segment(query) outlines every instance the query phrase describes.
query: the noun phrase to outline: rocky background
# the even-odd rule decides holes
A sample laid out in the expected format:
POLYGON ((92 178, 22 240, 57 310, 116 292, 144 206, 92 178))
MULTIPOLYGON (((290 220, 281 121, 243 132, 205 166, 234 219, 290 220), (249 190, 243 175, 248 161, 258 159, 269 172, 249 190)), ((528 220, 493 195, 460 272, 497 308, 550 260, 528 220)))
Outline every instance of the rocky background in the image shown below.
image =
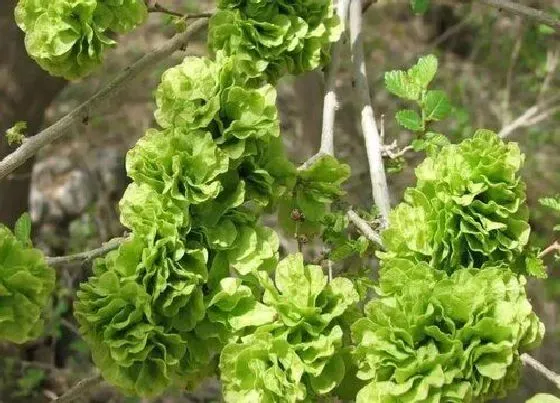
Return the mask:
MULTIPOLYGON (((447 90, 456 108, 453 118, 438 128, 455 142, 472 134, 474 128, 484 127, 498 130, 535 104, 539 96, 547 98, 559 93, 560 85, 560 67, 553 63, 560 55, 560 38, 532 22, 482 6, 438 0, 426 16, 413 16, 406 1, 380 1, 372 4, 366 14, 367 27, 365 35, 370 83, 376 112, 385 116, 388 143, 396 140, 401 147, 408 144, 411 135, 395 126, 394 114, 400 104, 383 89, 383 71, 410 66, 421 55, 434 52, 441 62, 437 85, 447 90)), ((0 188, 0 218, 8 224, 10 211, 24 208, 27 203, 34 223, 34 242, 50 256, 64 255, 93 248, 124 232, 118 220, 117 204, 128 182, 124 168, 124 159, 127 151, 153 122, 153 92, 163 71, 185 55, 177 54, 173 59, 163 61, 157 69, 135 81, 102 113, 90 118, 86 130, 74 130, 57 142, 42 150, 35 162, 12 175, 9 184, 0 188)), ((72 299, 78 283, 87 277, 88 267, 64 267, 58 275, 61 280, 52 306, 45 337, 38 342, 19 347, 0 344, 0 402, 47 402, 90 373, 91 367, 86 346, 80 339, 71 312, 72 299)), ((30 133, 57 120, 85 100, 119 71, 173 34, 173 27, 165 16, 152 15, 147 24, 119 41, 119 47, 108 54, 103 69, 87 80, 69 83, 42 77, 40 71, 32 70, 17 91, 20 109, 7 110, 10 83, 14 81, 6 67, 11 63, 7 53, 0 53, 0 129, 10 127, 14 120, 29 120, 29 105, 37 103, 30 133)), ((514 131, 509 138, 519 143, 527 155, 525 173, 532 212, 533 241, 545 247, 555 239, 551 227, 560 220, 537 204, 538 197, 560 193, 560 110, 555 111, 537 124, 514 131)), ((296 78, 286 78, 280 83, 278 100, 285 143, 293 161, 302 162, 318 150, 321 124, 323 80, 319 71, 296 78)), ((343 67, 338 80, 339 105, 336 134, 336 155, 351 165, 353 174, 347 186, 350 202, 366 208, 372 204, 365 154, 351 84, 349 55, 343 55, 343 67)), ((560 371, 559 324, 560 281, 557 262, 549 261, 551 279, 531 285, 532 301, 547 326, 547 337, 536 357, 548 366, 560 371)), ((15 1, 7 0, 7 4, 0 4, 0 50, 13 51, 10 55, 32 69, 24 55, 13 55, 23 47, 8 44, 12 34, 16 44, 20 38, 9 24, 15 1)), ((406 187, 413 182, 412 170, 422 156, 406 155, 402 172, 389 175, 392 203, 397 203, 406 187)), ((219 385, 211 381, 194 393, 173 392, 161 402, 202 402, 219 401, 219 385)), ((518 396, 512 396, 506 401, 519 402, 538 391, 554 391, 554 387, 527 369, 518 396)), ((161 4, 176 10, 212 10, 211 1, 161 0, 161 4)), ((109 387, 102 387, 90 397, 84 396, 83 401, 114 402, 132 402, 137 400, 123 397, 109 387)), ((559 1, 527 1, 534 7, 560 12, 559 1)), ((188 47, 186 54, 205 54, 204 35, 188 47)), ((4 144, 0 154, 8 152, 4 144)))

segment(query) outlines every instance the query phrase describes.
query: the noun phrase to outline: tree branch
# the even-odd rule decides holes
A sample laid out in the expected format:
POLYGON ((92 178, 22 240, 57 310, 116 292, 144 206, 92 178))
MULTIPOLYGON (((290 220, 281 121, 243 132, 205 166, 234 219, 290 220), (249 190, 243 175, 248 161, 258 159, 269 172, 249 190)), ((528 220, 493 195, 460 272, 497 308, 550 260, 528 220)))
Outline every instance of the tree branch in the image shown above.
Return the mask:
POLYGON ((111 100, 127 85, 140 75, 176 51, 185 48, 191 37, 207 25, 207 19, 194 22, 185 32, 176 35, 160 47, 145 55, 133 64, 125 69, 113 80, 88 100, 53 124, 36 135, 26 139, 20 147, 0 161, 0 179, 4 178, 24 163, 43 147, 53 142, 64 135, 74 125, 86 126, 91 114, 107 104, 111 100))
POLYGON ((379 133, 375 119, 371 101, 364 57, 364 51, 362 33, 362 12, 360 0, 351 0, 350 7, 350 32, 352 52, 352 59, 354 66, 354 85, 358 93, 361 104, 361 124, 368 158, 373 198, 376 204, 379 209, 382 221, 382 227, 386 226, 390 209, 390 202, 385 170, 382 157, 382 146, 379 133))
POLYGON ((531 367, 542 375, 551 382, 554 383, 557 388, 560 389, 560 375, 551 370, 546 367, 541 363, 528 354, 525 353, 521 355, 521 359, 524 364, 531 367))
POLYGON ((127 238, 114 238, 104 244, 99 248, 88 251, 66 256, 56 257, 46 257, 46 263, 50 266, 61 266, 76 262, 87 262, 99 257, 103 256, 109 252, 118 248, 127 238))
POLYGON ((51 403, 68 403, 80 398, 89 393, 94 389, 100 385, 103 381, 99 373, 90 377, 84 379, 80 381, 74 386, 61 396, 52 400, 51 403))
POLYGON ((560 242, 556 241, 550 245, 539 253, 539 257, 542 258, 551 253, 556 251, 560 251, 560 242))
POLYGON ((183 13, 171 10, 163 6, 156 2, 152 5, 148 7, 148 13, 160 13, 178 17, 184 20, 190 19, 205 18, 211 17, 214 13, 183 13))
POLYGON ((353 223, 363 235, 371 241, 382 247, 384 247, 379 233, 372 229, 370 225, 366 221, 359 217, 357 213, 350 209, 347 213, 348 220, 353 223))
POLYGON ((529 18, 552 27, 558 31, 560 31, 560 19, 544 11, 540 10, 520 4, 517 2, 506 0, 479 0, 481 3, 498 8, 498 9, 507 11, 514 14, 529 18))
POLYGON ((297 171, 303 171, 309 168, 310 167, 318 160, 322 157, 326 155, 326 154, 320 151, 319 152, 315 154, 308 159, 297 168, 297 171))
MULTIPOLYGON (((337 107, 336 90, 336 79, 340 64, 341 50, 344 39, 345 32, 343 32, 339 41, 332 45, 332 51, 331 62, 326 71, 325 90, 323 106, 323 113, 321 143, 320 152, 327 154, 334 155, 334 131, 335 115, 337 107)), ((344 27, 347 25, 347 15, 350 0, 339 0, 337 13, 344 27)))

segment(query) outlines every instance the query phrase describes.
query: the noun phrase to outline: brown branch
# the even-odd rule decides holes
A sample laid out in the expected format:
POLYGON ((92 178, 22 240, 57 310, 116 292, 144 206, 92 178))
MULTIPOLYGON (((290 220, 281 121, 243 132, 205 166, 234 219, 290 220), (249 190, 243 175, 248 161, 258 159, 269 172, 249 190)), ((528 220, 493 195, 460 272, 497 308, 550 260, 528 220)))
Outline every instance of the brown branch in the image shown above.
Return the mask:
POLYGON ((525 353, 521 355, 521 359, 524 364, 531 367, 536 371, 540 373, 544 377, 551 382, 554 383, 557 388, 560 389, 560 375, 549 369, 537 360, 531 356, 525 353))
POLYGON ((547 25, 559 31, 560 31, 560 19, 544 11, 540 10, 520 4, 517 2, 506 0, 479 0, 480 2, 490 6, 498 8, 500 11, 504 10, 511 13, 532 19, 536 21, 547 25))
POLYGON ((560 242, 556 241, 554 242, 542 251, 540 252, 539 257, 542 258, 549 254, 554 252, 556 251, 560 251, 560 242))
POLYGON ((84 379, 80 381, 74 386, 61 396, 52 400, 51 399, 51 403, 68 403, 83 397, 94 390, 96 388, 103 382, 102 378, 98 373, 92 376, 84 379))
POLYGON ((207 19, 196 21, 185 31, 176 35, 160 47, 145 55, 133 64, 125 69, 113 80, 93 96, 68 114, 49 127, 34 136, 27 138, 20 147, 0 161, 0 179, 3 179, 37 153, 43 147, 62 137, 70 128, 81 125, 85 126, 92 114, 108 104, 120 91, 141 74, 147 71, 178 50, 185 48, 192 37, 207 25, 207 19))
POLYGON ((47 257, 46 261, 49 266, 61 266, 76 262, 87 262, 99 257, 103 256, 109 252, 118 248, 127 238, 114 238, 103 245, 99 248, 88 251, 66 256, 56 257, 47 257))

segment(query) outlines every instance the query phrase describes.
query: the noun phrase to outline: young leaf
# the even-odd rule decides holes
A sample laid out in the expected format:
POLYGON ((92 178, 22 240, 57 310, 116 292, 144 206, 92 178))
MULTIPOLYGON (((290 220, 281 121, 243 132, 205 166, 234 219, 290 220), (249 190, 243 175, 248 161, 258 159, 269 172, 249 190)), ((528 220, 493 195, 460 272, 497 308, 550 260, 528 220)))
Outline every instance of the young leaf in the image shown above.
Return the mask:
POLYGON ((422 88, 427 88, 429 83, 433 80, 437 71, 438 65, 437 59, 434 55, 430 54, 420 58, 418 61, 408 72, 409 77, 416 81, 422 88))
POLYGON ((396 70, 385 73, 385 84, 388 91, 401 98, 417 101, 420 96, 421 87, 414 81, 408 76, 406 72, 399 70, 396 70))
POLYGON ((27 123, 24 121, 19 121, 14 124, 14 126, 8 129, 5 134, 8 145, 12 146, 16 145, 20 145, 24 142, 25 137, 24 133, 27 128, 27 123))
POLYGON ((421 131, 424 129, 422 119, 417 112, 413 110, 405 109, 406 110, 401 110, 397 112, 396 117, 397 122, 402 126, 410 130, 415 131, 421 131))
POLYGON ((430 4, 430 0, 411 0, 411 5, 412 9, 415 14, 422 14, 426 12, 430 4))
POLYGON ((29 213, 26 212, 21 215, 21 217, 16 221, 14 229, 14 234, 18 241, 22 242, 26 247, 32 247, 31 240, 31 219, 29 213))
POLYGON ((426 115, 426 120, 436 121, 441 120, 448 116, 452 108, 450 103, 446 95, 442 90, 438 90, 427 91, 424 107, 426 115))

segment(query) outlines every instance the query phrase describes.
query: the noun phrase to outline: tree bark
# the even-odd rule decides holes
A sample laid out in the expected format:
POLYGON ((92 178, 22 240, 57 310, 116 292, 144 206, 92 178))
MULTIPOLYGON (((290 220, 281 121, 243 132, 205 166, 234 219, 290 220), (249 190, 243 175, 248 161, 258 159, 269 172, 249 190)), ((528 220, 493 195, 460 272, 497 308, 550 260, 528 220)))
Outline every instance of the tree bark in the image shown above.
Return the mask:
MULTIPOLYGON (((43 123, 45 111, 55 97, 65 85, 66 81, 52 77, 38 66, 26 53, 24 43, 24 35, 14 22, 14 10, 17 0, 0 0, 0 7, 0 160, 14 149, 8 146, 4 135, 6 130, 13 126, 15 122, 21 120, 27 122, 27 133, 33 134, 38 132, 43 123)), ((0 181, 0 222, 11 227, 19 216, 28 209, 29 193, 33 161, 29 161, 6 180, 0 181)))

